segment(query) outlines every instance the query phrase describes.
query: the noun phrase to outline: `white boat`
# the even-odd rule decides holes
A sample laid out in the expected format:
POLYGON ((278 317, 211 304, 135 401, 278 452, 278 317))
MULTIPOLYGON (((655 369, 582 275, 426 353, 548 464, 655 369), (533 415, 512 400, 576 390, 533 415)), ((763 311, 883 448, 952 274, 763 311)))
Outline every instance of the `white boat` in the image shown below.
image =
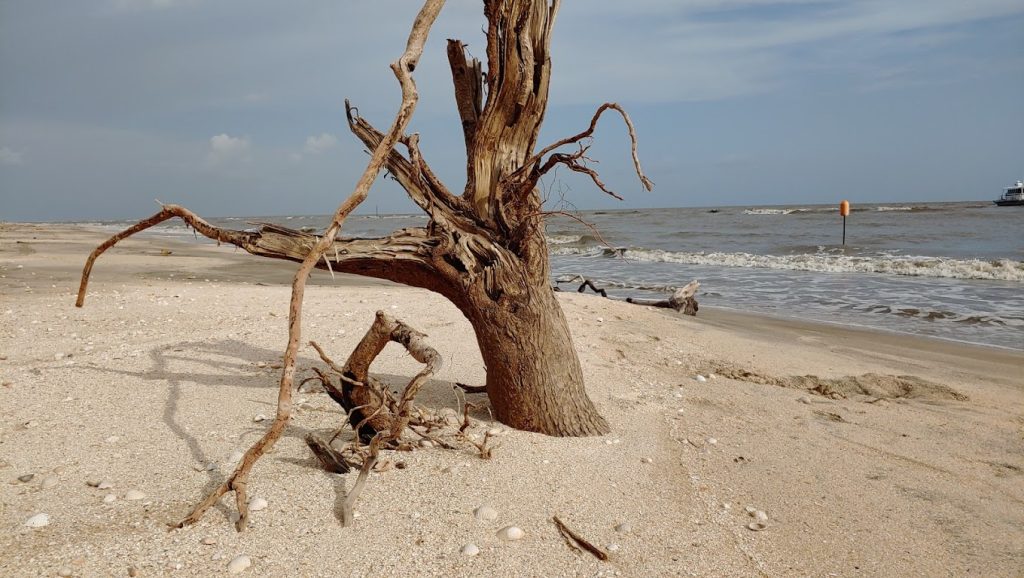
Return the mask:
POLYGON ((999 206, 1024 206, 1024 182, 1018 180, 1014 186, 1006 188, 1004 194, 998 199, 992 202, 999 206))

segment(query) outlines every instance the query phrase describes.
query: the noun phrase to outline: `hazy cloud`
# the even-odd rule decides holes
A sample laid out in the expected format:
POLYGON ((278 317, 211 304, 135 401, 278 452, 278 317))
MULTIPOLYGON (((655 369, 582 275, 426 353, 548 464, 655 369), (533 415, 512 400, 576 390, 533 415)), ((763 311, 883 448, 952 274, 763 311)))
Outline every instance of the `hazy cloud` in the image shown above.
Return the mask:
POLYGON ((0 147, 0 165, 6 165, 10 166, 15 165, 20 165, 24 164, 24 160, 23 153, 7 147, 0 147))
POLYGON ((217 165, 235 161, 243 161, 248 160, 248 154, 250 147, 250 141, 244 137, 233 137, 223 133, 210 138, 210 149, 207 156, 207 161, 212 165, 217 165))
MULTIPOLYGON (((561 61, 575 64, 557 79, 557 101, 577 102, 585 95, 613 91, 609 98, 654 102, 713 100, 775 91, 812 65, 850 72, 849 81, 875 84, 874 67, 892 69, 890 62, 879 62, 879 44, 887 47, 882 57, 891 62, 924 36, 936 47, 959 38, 947 32, 950 27, 1024 14, 1024 5, 1017 0, 903 0, 896 2, 889 0, 641 0, 625 3, 609 0, 596 0, 584 3, 566 3, 559 18, 559 31, 554 40, 554 51, 561 61), (579 42, 582 35, 600 38, 601 42, 579 42), (816 51, 829 51, 829 60, 815 58, 816 51), (615 70, 616 80, 610 83, 605 71, 615 70)), ((922 73, 911 73, 903 77, 920 85, 922 73)), ((930 81, 946 82, 947 76, 928 72, 930 81)))
POLYGON ((305 152, 311 154, 319 154, 337 145, 338 140, 333 134, 323 133, 318 136, 310 136, 306 139, 304 149, 305 152))

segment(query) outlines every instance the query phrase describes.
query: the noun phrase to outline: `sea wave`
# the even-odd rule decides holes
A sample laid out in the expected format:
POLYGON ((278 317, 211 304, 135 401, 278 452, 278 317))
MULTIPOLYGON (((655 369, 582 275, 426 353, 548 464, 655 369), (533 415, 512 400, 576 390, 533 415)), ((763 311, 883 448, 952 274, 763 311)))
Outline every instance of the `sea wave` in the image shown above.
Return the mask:
POLYGON ((552 245, 571 244, 582 242, 583 236, 579 235, 556 235, 547 235, 547 242, 552 245))
POLYGON ((361 215, 355 216, 356 219, 365 220, 383 220, 406 219, 426 219, 430 216, 423 214, 388 214, 384 215, 361 215))
MULTIPOLYGON (((810 213, 834 213, 839 211, 838 205, 830 207, 826 206, 787 208, 756 208, 746 209, 742 212, 747 215, 784 215, 810 213)), ((932 211, 953 210, 952 208, 911 205, 875 206, 867 205, 869 206, 855 206, 851 207, 851 212, 911 212, 932 211)))
POLYGON ((605 244, 606 242, 602 238, 595 234, 568 235, 558 234, 546 236, 549 245, 570 245, 589 246, 595 244, 605 244))
POLYGON ((640 248, 560 247, 552 250, 552 255, 585 255, 623 258, 643 262, 656 262, 735 267, 839 273, 874 273, 905 276, 963 279, 994 280, 1024 282, 1024 263, 1007 259, 990 260, 966 259, 920 256, 849 256, 823 252, 811 254, 777 255, 763 255, 747 253, 699 252, 678 252, 640 248))
POLYGON ((857 310, 872 314, 880 314, 893 315, 906 318, 913 317, 930 322, 945 321, 965 325, 978 325, 992 327, 1007 327, 1020 328, 1024 327, 1024 316, 1016 315, 998 315, 960 312, 937 309, 931 309, 908 306, 897 306, 881 304, 856 306, 857 310))
POLYGON ((751 215, 787 215, 795 213, 807 212, 809 210, 807 209, 794 208, 788 209, 757 208, 753 209, 748 209, 744 210, 744 214, 751 215))

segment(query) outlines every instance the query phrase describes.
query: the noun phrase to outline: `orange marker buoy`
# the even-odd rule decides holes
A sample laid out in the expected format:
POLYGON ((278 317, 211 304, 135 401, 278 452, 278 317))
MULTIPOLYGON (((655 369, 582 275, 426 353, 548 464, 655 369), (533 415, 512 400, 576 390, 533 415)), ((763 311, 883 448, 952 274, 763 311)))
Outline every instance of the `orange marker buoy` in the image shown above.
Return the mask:
POLYGON ((850 203, 846 200, 841 200, 839 208, 840 213, 843 218, 843 231, 842 244, 845 245, 846 229, 846 218, 850 212, 850 203))

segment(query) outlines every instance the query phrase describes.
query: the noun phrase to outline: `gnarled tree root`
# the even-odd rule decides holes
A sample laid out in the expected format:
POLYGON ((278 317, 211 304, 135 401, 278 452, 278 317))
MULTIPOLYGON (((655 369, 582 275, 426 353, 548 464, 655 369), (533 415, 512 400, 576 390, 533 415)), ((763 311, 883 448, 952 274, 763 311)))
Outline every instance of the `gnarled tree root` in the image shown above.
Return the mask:
MULTIPOLYGON (((420 57, 429 31, 445 0, 426 0, 413 25, 405 51, 391 67, 402 88, 402 102, 391 127, 374 149, 370 161, 349 197, 338 206, 327 229, 305 256, 293 279, 289 311, 289 332, 279 387, 277 412, 272 426, 247 452, 233 474, 202 502, 178 526, 193 524, 229 490, 235 491, 239 517, 235 527, 241 532, 246 527, 248 516, 246 490, 249 474, 254 463, 280 438, 291 416, 295 366, 301 331, 301 319, 305 285, 310 273, 332 245, 346 218, 366 197, 372 184, 408 124, 418 100, 418 94, 412 75, 420 57)), ((402 400, 409 394, 413 395, 426 379, 421 372, 407 387, 402 400)), ((80 293, 80 300, 84 294, 84 281, 88 275, 87 269, 83 274, 83 287, 80 293)), ((171 217, 162 213, 157 215, 162 220, 171 217)), ((111 245, 117 241, 116 237, 107 242, 111 245)), ((125 236, 136 232, 129 228, 125 236)), ((87 267, 95 257, 95 252, 87 267)))
MULTIPOLYGON (((341 505, 342 526, 349 526, 354 522, 353 510, 356 500, 364 487, 369 473, 377 462, 380 449, 398 441, 409 424, 412 401, 426 381, 442 367, 442 357, 425 342, 426 335, 391 317, 382 311, 378 311, 374 322, 353 351, 344 367, 340 369, 342 385, 340 398, 328 387, 328 394, 347 411, 350 423, 360 439, 365 435, 371 435, 368 450, 356 481, 341 505), (367 370, 390 340, 403 345, 413 358, 424 364, 424 368, 407 384, 397 401, 392 400, 386 389, 370 388, 371 379, 367 370)), ((338 372, 337 366, 326 357, 321 348, 312 344, 331 368, 338 372)))
MULTIPOLYGON (((442 367, 442 357, 424 342, 426 335, 391 317, 382 311, 378 311, 374 322, 354 350, 342 371, 346 374, 361 377, 360 381, 344 382, 349 389, 358 389, 368 382, 368 367, 389 341, 394 341, 403 345, 414 359, 424 364, 424 369, 414 376, 391 407, 371 393, 367 398, 373 405, 354 405, 350 407, 339 401, 350 415, 350 420, 360 419, 352 424, 356 432, 372 423, 381 429, 373 428, 368 451, 356 482, 343 504, 343 525, 352 524, 351 508, 365 484, 367 475, 376 463, 380 448, 398 440, 409 424, 411 403, 427 380, 442 367)), ((290 416, 290 399, 285 407, 279 407, 278 417, 263 437, 246 452, 241 462, 232 475, 215 490, 176 526, 180 528, 194 523, 228 491, 235 491, 239 517, 235 527, 240 531, 245 528, 248 515, 246 487, 249 473, 253 465, 282 434, 290 416)), ((318 458, 331 471, 347 470, 347 461, 327 444, 315 437, 312 444, 307 436, 307 442, 318 458)), ((351 401, 353 395, 342 397, 351 401)), ((325 357, 321 349, 315 348, 325 357)), ((328 360, 329 365, 336 366, 328 360)))

